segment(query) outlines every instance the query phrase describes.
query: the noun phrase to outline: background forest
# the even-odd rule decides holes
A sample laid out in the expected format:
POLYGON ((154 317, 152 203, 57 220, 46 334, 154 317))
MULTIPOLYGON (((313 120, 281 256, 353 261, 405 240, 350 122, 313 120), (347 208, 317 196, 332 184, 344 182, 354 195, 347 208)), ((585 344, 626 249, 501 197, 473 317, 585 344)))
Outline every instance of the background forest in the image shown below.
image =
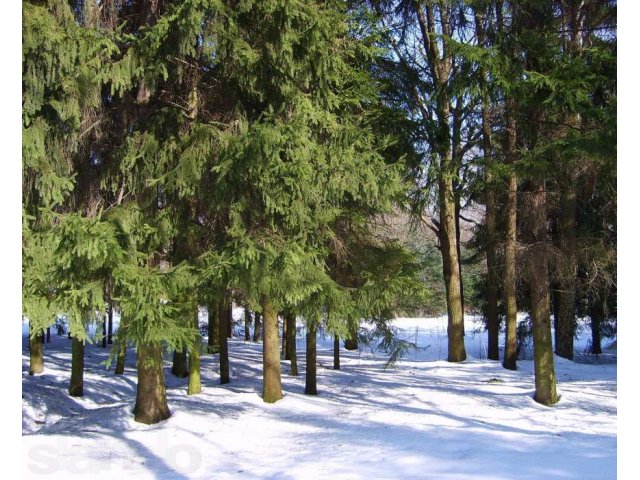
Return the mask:
POLYGON ((318 335, 333 338, 333 369, 340 369, 340 356, 374 341, 393 363, 413 346, 393 328, 394 318, 446 315, 447 362, 467 362, 465 315, 482 317, 487 357, 509 371, 518 371, 518 351, 526 335, 533 339, 534 400, 547 407, 558 403, 556 363, 572 359, 579 321, 590 327, 590 354, 601 355, 604 339, 617 337, 617 1, 398 0, 337 1, 267 0, 103 0, 23 0, 22 9, 22 316, 29 326, 29 376, 44 374, 50 335, 66 335, 71 346, 69 396, 84 396, 86 347, 95 341, 110 349, 105 365, 122 376, 127 356, 135 350, 136 384, 133 419, 151 425, 170 418, 162 356, 171 355, 173 376, 188 379, 187 395, 202 394, 201 361, 216 356, 220 385, 231 382, 229 346, 234 327, 234 309, 243 311, 238 328, 247 342, 261 342, 261 400, 271 404, 284 398, 282 364, 298 376, 296 334, 305 331, 304 394, 318 395, 318 335))

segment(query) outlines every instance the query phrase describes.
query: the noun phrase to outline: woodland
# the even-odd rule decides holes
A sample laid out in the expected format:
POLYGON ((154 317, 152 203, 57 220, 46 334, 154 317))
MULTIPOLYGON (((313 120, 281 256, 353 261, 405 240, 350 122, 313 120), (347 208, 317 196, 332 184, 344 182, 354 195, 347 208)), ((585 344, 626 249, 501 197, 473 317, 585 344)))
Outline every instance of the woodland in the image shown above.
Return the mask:
POLYGON ((123 375, 125 356, 136 351, 135 422, 152 425, 166 420, 179 409, 168 404, 163 358, 171 355, 173 376, 188 379, 187 395, 202 394, 201 363, 215 354, 221 385, 231 382, 229 352, 234 309, 242 309, 244 340, 261 343, 261 402, 276 403, 284 397, 283 375, 305 375, 305 395, 318 395, 317 337, 320 331, 333 337, 334 369, 340 369, 340 353, 355 351, 372 334, 393 361, 411 346, 389 326, 395 317, 447 314, 446 360, 453 365, 467 361, 465 315, 482 315, 488 359, 509 372, 518 370, 519 337, 532 338, 536 403, 553 408, 559 400, 555 364, 575 358, 574 340, 579 319, 588 319, 591 354, 602 354, 604 338, 615 338, 617 325, 616 2, 604 0, 181 0, 22 0, 22 315, 29 323, 28 374, 37 383, 47 366, 47 337, 61 333, 71 345, 69 396, 82 397, 85 391, 85 355, 93 341, 109 347, 108 375, 123 375), (305 352, 296 352, 296 331, 305 331, 305 352), (304 356, 304 371, 298 372, 297 357, 304 356))

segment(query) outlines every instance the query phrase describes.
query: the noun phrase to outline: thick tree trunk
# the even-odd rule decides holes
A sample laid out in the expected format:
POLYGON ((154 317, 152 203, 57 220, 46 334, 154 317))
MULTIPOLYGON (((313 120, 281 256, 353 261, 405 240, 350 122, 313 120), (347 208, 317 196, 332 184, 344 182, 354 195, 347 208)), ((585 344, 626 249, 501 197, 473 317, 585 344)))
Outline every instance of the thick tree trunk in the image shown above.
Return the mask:
POLYGON ((42 343, 43 333, 33 336, 32 337, 30 332, 29 344, 30 350, 30 364, 29 375, 39 374, 44 371, 44 367, 43 348, 42 343))
POLYGON ((518 184, 514 167, 516 152, 516 135, 515 104, 512 98, 506 98, 506 129, 505 144, 506 162, 510 167, 507 178, 506 230, 505 235, 505 252, 503 285, 506 316, 506 330, 505 349, 503 361, 504 369, 517 370, 517 333, 516 267, 517 217, 517 196, 518 184))
POLYGON ((84 341, 78 339, 74 337, 72 340, 72 365, 70 385, 68 392, 70 396, 77 396, 75 397, 83 396, 83 384, 84 362, 84 350, 85 348, 84 341))
POLYGON ((296 342, 296 315, 289 311, 285 313, 286 335, 286 357, 291 363, 290 375, 294 376, 298 375, 296 342))
POLYGON ((315 322, 311 322, 308 326, 306 338, 306 363, 305 386, 305 394, 310 395, 317 395, 317 325, 315 322))
POLYGON ((602 300, 596 298, 591 301, 589 307, 590 322, 592 337, 592 344, 591 353, 596 354, 602 354, 601 341, 601 322, 604 316, 602 305, 602 300))
POLYGON ((228 330, 230 323, 230 318, 232 318, 232 305, 230 297, 226 296, 219 302, 219 348, 220 384, 226 384, 230 382, 228 348, 228 330))
POLYGON ((278 341, 279 337, 278 320, 278 313, 268 297, 264 296, 262 300, 262 304, 264 323, 263 358, 263 400, 268 403, 274 403, 282 398, 281 375, 280 357, 278 341))
POLYGON ((207 353, 212 354, 218 353, 219 349, 218 343, 218 339, 219 333, 218 334, 219 326, 218 313, 217 302, 212 302, 207 306, 208 312, 208 330, 207 353))
POLYGON ((334 335, 333 354, 333 366, 334 370, 340 370, 340 339, 338 335, 334 335))
POLYGON ((251 315, 249 309, 245 308, 244 311, 244 333, 245 341, 250 341, 251 337, 250 335, 251 315))
POLYGON ((546 191, 544 182, 532 182, 531 186, 529 208, 532 246, 530 248, 529 273, 531 296, 531 314, 533 326, 534 349, 535 393, 535 400, 539 403, 546 405, 553 405, 559 400, 557 395, 551 332, 549 281, 547 243, 547 222, 546 191))
POLYGON ((186 378, 189 374, 187 362, 187 349, 179 350, 174 350, 173 355, 173 363, 171 373, 175 376, 179 378, 186 378))
MULTIPOLYGON (((189 352, 189 378, 187 395, 192 395, 201 393, 202 390, 201 383, 200 358, 201 342, 200 334, 198 333, 196 338, 190 347, 189 352)), ((196 314, 195 327, 198 328, 198 318, 196 314)))
POLYGON ((254 312, 254 328, 253 339, 252 337, 253 342, 258 342, 262 337, 262 329, 261 314, 257 312, 254 312))
POLYGON ((147 424, 154 424, 169 418, 170 414, 166 397, 166 390, 164 381, 162 351, 161 345, 158 343, 154 344, 138 344, 137 357, 138 379, 136 401, 134 409, 135 421, 147 424))

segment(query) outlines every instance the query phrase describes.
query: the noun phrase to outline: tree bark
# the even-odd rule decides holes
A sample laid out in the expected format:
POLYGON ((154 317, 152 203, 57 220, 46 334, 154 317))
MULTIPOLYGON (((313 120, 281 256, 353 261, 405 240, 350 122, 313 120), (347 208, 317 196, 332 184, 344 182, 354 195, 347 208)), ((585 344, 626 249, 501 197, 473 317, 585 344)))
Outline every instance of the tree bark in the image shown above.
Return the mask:
POLYGON ((154 424, 169 418, 170 414, 166 397, 166 390, 164 381, 162 351, 161 345, 158 343, 153 344, 149 343, 142 343, 138 345, 137 353, 138 381, 137 387, 136 402, 133 413, 137 422, 148 424, 154 424))
POLYGON ((50 343, 51 339, 50 337, 51 337, 50 327, 47 327, 46 334, 46 343, 50 343))
POLYGON ((30 349, 30 364, 29 375, 39 374, 44 371, 44 365, 43 350, 42 341, 43 333, 33 336, 30 331, 29 345, 30 349))
POLYGON ((283 314, 282 330, 282 334, 281 355, 281 359, 284 360, 288 360, 287 339, 287 324, 286 320, 283 314))
POLYGON ((601 341, 601 322, 604 316, 602 305, 602 300, 598 298, 593 298, 590 303, 590 322, 592 337, 592 344, 591 353, 596 354, 602 354, 601 341))
POLYGON ((310 395, 317 395, 317 324, 314 322, 310 322, 308 326, 306 338, 306 363, 305 386, 305 394, 310 395))
POLYGON ((269 297, 264 296, 262 300, 262 305, 264 321, 263 362, 263 400, 268 403, 273 403, 279 400, 283 397, 281 383, 281 372, 279 346, 278 312, 274 307, 269 297))
POLYGON ((334 335, 333 354, 333 366, 334 370, 340 370, 340 339, 338 335, 334 335))
POLYGON ((118 353, 116 365, 115 370, 115 374, 118 375, 124 374, 126 354, 126 340, 122 339, 118 339, 117 342, 118 353))
POLYGON ((517 202, 518 184, 515 170, 516 152, 516 134, 515 103, 512 98, 507 98, 505 108, 506 121, 505 144, 505 159, 509 168, 507 176, 507 193, 506 216, 505 247, 504 272, 503 285, 506 316, 506 330, 505 349, 503 361, 503 367, 512 370, 517 370, 517 315, 516 284, 517 280, 516 267, 517 221, 517 202))
POLYGON ((102 348, 106 348, 107 346, 107 317, 106 312, 103 317, 102 328, 102 337, 101 344, 102 348))
POLYGON ((250 335, 251 315, 249 309, 245 308, 244 311, 244 331, 245 341, 250 341, 251 337, 250 335))
POLYGON ((220 384, 226 384, 230 382, 228 348, 228 330, 230 323, 230 319, 232 316, 232 305, 230 296, 224 295, 223 299, 219 302, 219 352, 220 378, 220 384))
POLYGON ((289 311, 285 313, 286 335, 286 359, 291 361, 290 375, 294 376, 298 375, 297 359, 296 336, 296 316, 293 312, 289 311))
MULTIPOLYGON (((192 395, 201 393, 202 389, 201 384, 200 356, 201 344, 201 338, 199 332, 196 338, 190 347, 189 352, 189 378, 187 395, 192 395)), ((197 314, 196 313, 195 326, 197 330, 199 327, 197 314)))
POLYGON ((208 310, 208 332, 207 349, 207 353, 214 354, 219 351, 218 340, 219 332, 218 334, 219 326, 217 302, 214 301, 209 304, 207 308, 208 310))
POLYGON ((107 343, 109 344, 113 344, 113 313, 114 315, 113 309, 113 305, 109 303, 107 334, 107 343))
POLYGON ((253 342, 257 342, 262 338, 262 334, 261 333, 262 329, 261 314, 257 312, 254 312, 254 328, 253 339, 252 337, 253 342))
MULTIPOLYGON (((488 339, 487 359, 499 361, 499 329, 498 298, 497 229, 497 214, 495 184, 492 168, 494 164, 493 151, 493 144, 491 127, 490 102, 488 94, 486 90, 487 82, 486 70, 482 66, 479 73, 483 88, 482 109, 481 115, 482 119, 482 145, 484 156, 485 195, 486 211, 485 217, 486 235, 487 290, 486 297, 486 312, 488 339)), ((476 31, 479 45, 486 48, 488 44, 483 22, 484 13, 476 9, 475 16, 476 31)))
POLYGON ((84 362, 84 352, 85 346, 83 341, 73 337, 72 342, 72 365, 70 385, 68 392, 70 396, 74 396, 76 397, 83 396, 83 384, 84 362))
POLYGON ((179 378, 186 378, 189 374, 187 363, 187 349, 181 350, 174 350, 173 355, 173 363, 171 373, 175 376, 179 378))
POLYGON ((531 314, 533 326, 534 349, 535 399, 539 404, 550 405, 555 404, 558 400, 556 385, 551 331, 549 281, 547 243, 547 222, 546 191, 544 181, 533 181, 531 184, 529 208, 531 236, 532 244, 530 248, 529 273, 531 296, 531 314))

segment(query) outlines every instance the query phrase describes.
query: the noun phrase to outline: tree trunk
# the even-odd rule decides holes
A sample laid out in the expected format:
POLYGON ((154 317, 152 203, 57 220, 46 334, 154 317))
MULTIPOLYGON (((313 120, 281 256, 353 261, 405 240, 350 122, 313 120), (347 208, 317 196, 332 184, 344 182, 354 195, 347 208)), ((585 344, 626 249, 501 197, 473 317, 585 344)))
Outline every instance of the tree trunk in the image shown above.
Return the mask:
POLYGON ((340 339, 338 335, 334 335, 333 354, 333 366, 334 370, 340 370, 340 339))
POLYGON ((173 363, 171 373, 175 376, 179 378, 186 378, 189 374, 187 363, 187 349, 179 350, 174 350, 173 355, 173 363))
POLYGON ((115 374, 118 375, 124 374, 126 354, 126 341, 123 337, 122 339, 118 338, 116 346, 117 344, 118 353, 116 365, 115 370, 115 374))
POLYGON ((232 338, 233 336, 233 304, 231 298, 229 298, 229 302, 228 309, 226 312, 226 316, 224 317, 226 320, 227 325, 226 328, 226 337, 228 338, 232 338))
POLYGON ((259 341, 262 337, 261 333, 262 329, 261 314, 257 312, 254 312, 254 331, 252 340, 255 342, 259 341))
POLYGON ((592 344, 591 353, 596 354, 602 354, 601 341, 601 332, 600 328, 601 322, 604 316, 603 314, 602 301, 598 297, 590 301, 589 310, 592 339, 592 344))
POLYGON ((462 309, 461 288, 461 281, 457 250, 457 241, 455 221, 455 201, 452 180, 446 173, 441 172, 439 181, 440 197, 440 240, 445 284, 448 319, 448 362, 460 362, 466 360, 466 352, 464 344, 464 318, 462 309))
POLYGON ((287 360, 290 358, 287 358, 288 354, 287 343, 287 324, 286 320, 283 314, 282 331, 282 336, 281 355, 281 359, 283 360, 287 360))
POLYGON ((576 312, 575 289, 577 274, 577 244, 576 240, 577 230, 576 219, 577 203, 575 183, 575 177, 570 171, 561 188, 561 211, 558 225, 559 245, 562 256, 558 266, 557 316, 556 333, 556 352, 559 356, 572 360, 574 355, 573 344, 576 326, 576 312))
POLYGON ((218 334, 219 327, 217 302, 214 301, 209 304, 207 308, 208 310, 208 330, 207 353, 214 354, 219 351, 218 340, 219 332, 218 334))
POLYGON ((30 364, 29 375, 39 374, 44 371, 44 365, 43 352, 42 341, 43 333, 33 336, 30 331, 29 345, 30 349, 30 364))
POLYGON ((114 312, 113 309, 113 305, 110 304, 109 307, 108 316, 107 337, 107 343, 109 344, 113 344, 113 316, 114 312))
POLYGON ((251 337, 250 335, 251 315, 249 309, 245 308, 244 311, 244 331, 245 341, 250 341, 251 337))
MULTIPOLYGON (((485 216, 486 236, 487 288, 486 299, 486 314, 488 338, 488 348, 487 359, 499 361, 499 327, 498 300, 497 243, 497 214, 495 184, 493 176, 493 167, 494 163, 492 133, 491 129, 490 100, 486 91, 487 81, 486 70, 481 66, 480 71, 481 86, 483 86, 482 109, 481 115, 482 119, 482 145, 484 156, 485 194, 486 212, 485 216)), ((480 9, 475 12, 476 31, 479 45, 486 48, 488 44, 483 22, 484 13, 480 9)))
POLYGON ((230 296, 224 295, 219 304, 219 347, 220 384, 226 384, 230 382, 228 348, 228 334, 227 330, 230 324, 230 318, 232 318, 232 305, 230 296))
POLYGON ((286 357, 291 363, 290 375, 294 376, 298 375, 296 342, 296 316, 293 312, 289 311, 285 313, 286 335, 286 357))
POLYGON ((559 400, 557 395, 551 332, 549 283, 548 268, 546 188, 543 181, 534 181, 531 185, 529 208, 532 245, 530 249, 529 272, 531 296, 531 314, 533 326, 534 351, 535 391, 535 400, 539 403, 546 405, 553 405, 559 400))
POLYGON ((262 300, 262 305, 264 321, 263 362, 263 400, 268 403, 274 403, 282 398, 281 375, 280 358, 278 341, 279 337, 278 320, 277 310, 276 310, 268 297, 264 296, 262 300))
POLYGON ((507 98, 505 107, 506 121, 505 150, 506 162, 509 167, 507 178, 506 230, 505 235, 505 252, 503 285, 506 316, 506 330, 505 349, 503 361, 503 367, 512 370, 517 370, 517 336, 516 265, 517 219, 517 197, 518 183, 514 168, 516 153, 516 136, 515 103, 512 98, 507 98))
POLYGON ((106 312, 104 316, 103 314, 102 331, 102 337, 101 344, 102 348, 106 348, 107 346, 107 317, 106 312))
POLYGON ((47 327, 46 334, 46 343, 50 343, 51 339, 51 336, 50 327, 47 327))
POLYGON ((170 413, 167 402, 163 371, 162 349, 160 344, 142 343, 138 345, 137 353, 138 382, 137 386, 136 403, 134 409, 135 421, 147 424, 155 424, 170 417, 170 413))
MULTIPOLYGON (((200 358, 201 340, 199 332, 196 338, 191 346, 189 350, 189 378, 187 395, 192 395, 201 393, 202 389, 201 384, 200 358)), ((195 326, 197 329, 199 328, 197 315, 196 313, 195 326)))
POLYGON ((84 362, 84 352, 85 346, 83 341, 73 337, 72 342, 72 365, 70 385, 68 392, 70 396, 74 396, 76 397, 83 396, 83 384, 84 362))
POLYGON ((310 395, 317 395, 317 324, 314 322, 310 322, 308 326, 308 331, 306 337, 306 363, 305 386, 305 394, 310 395))

